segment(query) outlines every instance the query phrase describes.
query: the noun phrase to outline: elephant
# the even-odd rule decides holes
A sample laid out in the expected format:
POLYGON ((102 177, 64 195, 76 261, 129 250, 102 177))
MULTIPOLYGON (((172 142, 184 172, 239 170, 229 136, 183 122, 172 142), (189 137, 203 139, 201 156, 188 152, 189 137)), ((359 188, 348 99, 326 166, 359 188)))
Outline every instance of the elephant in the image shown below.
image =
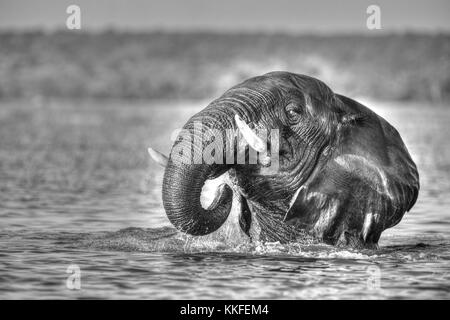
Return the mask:
POLYGON ((310 76, 281 71, 277 71, 251 78, 233 87, 188 120, 182 130, 190 135, 190 140, 180 134, 173 144, 169 158, 150 147, 149 152, 154 159, 165 166, 162 188, 162 200, 168 219, 179 231, 196 236, 206 235, 215 231, 228 219, 234 197, 239 199, 239 225, 246 235, 257 241, 286 243, 300 241, 303 236, 310 236, 320 242, 338 247, 377 248, 381 233, 399 223, 405 213, 411 210, 417 199, 419 190, 419 176, 417 168, 397 130, 384 119, 365 106, 350 98, 334 92, 323 82, 310 76), (218 187, 213 203, 205 208, 200 199, 204 182, 227 173, 230 181, 218 187), (211 154, 216 161, 203 161, 197 156, 212 146, 216 147, 211 154), (249 162, 251 151, 258 152, 257 161, 249 162), (220 147, 233 151, 232 156, 220 152, 220 147), (263 130, 270 131, 265 141, 260 135, 263 130), (210 130, 222 135, 212 135, 210 130))

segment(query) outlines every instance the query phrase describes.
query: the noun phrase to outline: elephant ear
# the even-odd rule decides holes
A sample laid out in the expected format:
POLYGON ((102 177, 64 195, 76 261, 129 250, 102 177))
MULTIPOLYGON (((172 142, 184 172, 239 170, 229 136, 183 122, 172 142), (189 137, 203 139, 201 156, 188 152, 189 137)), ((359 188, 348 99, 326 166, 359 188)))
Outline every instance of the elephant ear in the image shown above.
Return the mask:
POLYGON ((419 189, 419 178, 417 169, 397 131, 385 120, 364 106, 346 97, 337 95, 340 103, 337 112, 340 120, 337 140, 333 154, 329 161, 298 190, 284 219, 312 231, 334 245, 338 242, 370 244, 376 244, 382 231, 397 224, 406 212, 410 210, 416 201, 419 189))

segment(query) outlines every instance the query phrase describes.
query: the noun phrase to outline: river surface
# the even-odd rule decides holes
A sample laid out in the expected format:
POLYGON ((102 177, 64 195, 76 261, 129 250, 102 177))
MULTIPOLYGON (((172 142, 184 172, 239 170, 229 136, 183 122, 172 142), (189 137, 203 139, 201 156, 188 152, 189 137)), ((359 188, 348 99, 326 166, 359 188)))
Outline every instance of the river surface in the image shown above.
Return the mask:
POLYGON ((379 250, 359 250, 339 249, 318 243, 282 245, 278 243, 250 243, 242 235, 231 217, 223 227, 211 235, 195 238, 177 233, 170 225, 162 208, 161 189, 163 169, 149 159, 146 149, 151 146, 168 154, 171 142, 171 134, 193 114, 205 106, 205 102, 82 102, 34 99, 30 101, 0 102, 0 299, 87 299, 91 298, 150 299, 396 299, 450 299, 450 108, 446 106, 411 105, 367 102, 368 106, 384 117, 398 129, 419 168, 421 187, 417 203, 397 226, 382 233, 379 250))

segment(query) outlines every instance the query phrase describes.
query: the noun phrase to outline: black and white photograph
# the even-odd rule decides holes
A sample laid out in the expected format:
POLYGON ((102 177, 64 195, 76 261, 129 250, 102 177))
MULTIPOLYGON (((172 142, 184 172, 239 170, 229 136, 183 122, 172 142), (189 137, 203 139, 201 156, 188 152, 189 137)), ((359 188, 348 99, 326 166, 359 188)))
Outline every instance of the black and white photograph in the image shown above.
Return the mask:
POLYGON ((0 300, 173 300, 185 302, 167 306, 167 318, 217 318, 237 315, 278 316, 270 301, 279 300, 294 305, 302 300, 450 300, 450 0, 348 0, 344 1, 292 0, 127 0, 0 0, 0 300))

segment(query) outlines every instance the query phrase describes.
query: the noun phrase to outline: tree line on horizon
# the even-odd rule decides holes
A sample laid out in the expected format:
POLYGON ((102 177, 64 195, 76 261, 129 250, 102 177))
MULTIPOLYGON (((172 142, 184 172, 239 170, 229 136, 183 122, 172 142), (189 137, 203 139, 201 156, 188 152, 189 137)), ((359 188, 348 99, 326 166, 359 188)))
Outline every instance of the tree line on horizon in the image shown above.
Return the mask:
POLYGON ((305 74, 321 79, 337 92, 351 96, 363 96, 376 99, 403 101, 420 101, 444 104, 450 100, 450 34, 427 35, 410 33, 377 35, 303 35, 281 34, 233 34, 198 32, 186 33, 164 32, 136 33, 108 32, 90 33, 59 31, 54 33, 34 32, 23 33, 7 32, 0 33, 0 99, 39 97, 79 98, 156 99, 213 99, 232 86, 250 77, 272 71, 281 70, 305 74))

